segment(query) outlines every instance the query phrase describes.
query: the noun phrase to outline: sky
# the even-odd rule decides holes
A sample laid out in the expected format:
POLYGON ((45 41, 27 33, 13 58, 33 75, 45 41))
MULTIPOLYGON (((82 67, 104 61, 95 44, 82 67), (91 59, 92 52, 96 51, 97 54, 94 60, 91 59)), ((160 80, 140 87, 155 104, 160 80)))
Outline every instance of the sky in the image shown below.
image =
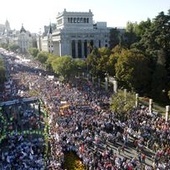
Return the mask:
POLYGON ((164 11, 166 15, 170 6, 170 0, 1 0, 0 5, 0 24, 4 24, 7 18, 9 22, 12 29, 20 30, 23 23, 24 28, 32 33, 38 33, 39 31, 44 32, 44 25, 49 25, 51 21, 51 23, 56 23, 56 17, 59 12, 63 12, 65 8, 69 12, 75 11, 73 12, 88 12, 90 8, 94 16, 93 17, 94 22, 98 22, 102 21, 107 22, 107 27, 125 27, 128 21, 133 22, 137 22, 144 21, 148 18, 152 19, 160 13, 158 12, 164 11))

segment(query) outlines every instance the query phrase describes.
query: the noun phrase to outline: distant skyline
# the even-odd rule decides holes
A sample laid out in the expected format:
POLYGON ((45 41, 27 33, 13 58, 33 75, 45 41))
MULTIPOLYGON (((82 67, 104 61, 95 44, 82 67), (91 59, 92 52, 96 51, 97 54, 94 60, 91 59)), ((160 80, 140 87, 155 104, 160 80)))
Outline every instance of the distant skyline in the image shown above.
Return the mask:
POLYGON ((42 33, 44 30, 44 26, 50 23, 56 23, 56 17, 59 12, 63 12, 64 9, 71 12, 73 11, 78 12, 88 12, 90 8, 94 16, 93 17, 94 22, 98 22, 103 21, 107 22, 107 27, 125 27, 128 21, 133 22, 137 22, 144 21, 148 18, 152 19, 159 14, 158 13, 162 11, 166 14, 170 8, 170 0, 110 0, 106 0, 102 1, 94 0, 87 0, 83 1, 79 0, 47 0, 49 1, 43 0, 3 0, 0 5, 0 24, 4 24, 7 18, 9 22, 12 29, 20 30, 23 23, 24 28, 32 33, 37 33, 41 30, 42 33))

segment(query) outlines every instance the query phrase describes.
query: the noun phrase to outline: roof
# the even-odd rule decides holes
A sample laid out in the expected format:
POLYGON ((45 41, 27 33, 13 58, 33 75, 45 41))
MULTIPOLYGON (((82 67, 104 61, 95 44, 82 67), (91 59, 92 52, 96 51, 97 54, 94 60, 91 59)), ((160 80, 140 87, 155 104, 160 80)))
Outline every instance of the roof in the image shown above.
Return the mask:
POLYGON ((23 24, 20 30, 20 33, 25 32, 26 34, 26 31, 24 27, 23 28, 23 24))

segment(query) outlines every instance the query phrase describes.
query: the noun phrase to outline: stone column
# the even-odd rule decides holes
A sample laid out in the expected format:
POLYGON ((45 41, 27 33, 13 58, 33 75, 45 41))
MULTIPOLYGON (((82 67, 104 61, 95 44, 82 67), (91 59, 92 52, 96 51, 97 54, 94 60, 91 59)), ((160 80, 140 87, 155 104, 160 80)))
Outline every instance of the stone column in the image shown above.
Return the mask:
POLYGON ((136 93, 135 104, 136 109, 138 106, 139 99, 139 95, 140 94, 136 93))
POLYGON ((116 80, 114 78, 113 83, 113 92, 116 93, 117 93, 117 91, 118 85, 116 80))
POLYGON ((84 52, 84 40, 81 40, 81 49, 82 55, 81 53, 83 59, 84 57, 85 59, 84 52))
POLYGON ((90 40, 87 40, 87 57, 90 53, 90 40))
POLYGON ((59 42, 59 56, 61 56, 62 55, 61 50, 61 39, 59 42))
POLYGON ((77 59, 78 55, 78 40, 75 40, 75 56, 77 59))
POLYGON ((107 92, 108 88, 108 76, 106 76, 105 79, 105 89, 107 92))
POLYGON ((126 103, 127 97, 127 89, 124 89, 124 99, 126 103))
POLYGON ((151 114, 152 113, 153 105, 153 100, 151 99, 149 99, 149 113, 151 114))
POLYGON ((167 122, 169 118, 169 116, 170 106, 168 104, 166 107, 165 120, 167 122))

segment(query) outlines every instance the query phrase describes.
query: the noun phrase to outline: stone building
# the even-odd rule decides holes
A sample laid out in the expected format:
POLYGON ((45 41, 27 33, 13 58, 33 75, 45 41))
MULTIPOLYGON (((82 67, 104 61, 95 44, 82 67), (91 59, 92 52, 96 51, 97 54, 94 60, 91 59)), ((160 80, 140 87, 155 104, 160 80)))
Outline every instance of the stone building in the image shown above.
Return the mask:
POLYGON ((86 58, 89 53, 94 46, 98 48, 103 47, 109 47, 109 38, 110 30, 107 26, 107 22, 100 22, 94 23, 93 18, 93 14, 90 9, 88 12, 69 12, 64 9, 64 11, 58 14, 56 18, 56 28, 52 33, 50 38, 49 34, 42 38, 42 51, 48 51, 52 46, 52 52, 57 55, 60 56, 69 55, 73 57, 74 58, 86 58), (51 41, 50 47, 49 44, 49 38, 51 41))
POLYGON ((25 30, 25 28, 23 26, 23 24, 20 30, 20 32, 18 36, 18 44, 20 48, 20 52, 23 53, 27 53, 30 47, 31 49, 32 45, 32 37, 30 32, 25 30))

